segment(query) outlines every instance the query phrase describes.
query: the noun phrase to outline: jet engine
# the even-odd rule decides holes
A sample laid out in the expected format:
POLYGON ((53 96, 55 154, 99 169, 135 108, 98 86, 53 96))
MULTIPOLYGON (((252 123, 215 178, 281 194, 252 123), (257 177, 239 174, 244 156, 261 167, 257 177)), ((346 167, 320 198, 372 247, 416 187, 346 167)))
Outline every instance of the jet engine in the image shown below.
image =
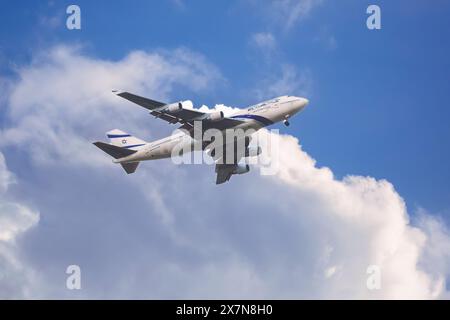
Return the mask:
POLYGON ((238 164, 233 172, 233 174, 244 174, 249 172, 250 170, 250 168, 248 164, 238 164))
POLYGON ((216 112, 210 113, 207 118, 207 120, 214 122, 222 120, 224 117, 224 113, 222 111, 218 111, 216 112))

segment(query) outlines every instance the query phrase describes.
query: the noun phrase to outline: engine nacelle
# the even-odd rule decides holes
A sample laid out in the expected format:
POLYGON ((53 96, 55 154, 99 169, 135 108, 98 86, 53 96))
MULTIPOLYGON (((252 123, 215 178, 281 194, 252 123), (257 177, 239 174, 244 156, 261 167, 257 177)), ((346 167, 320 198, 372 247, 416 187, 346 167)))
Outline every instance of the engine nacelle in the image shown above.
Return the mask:
POLYGON ((234 171, 233 170, 233 174, 244 174, 249 172, 250 170, 250 168, 248 164, 238 164, 234 171))
POLYGON ((258 147, 248 147, 245 152, 245 157, 253 157, 257 156, 262 153, 262 151, 261 147, 257 146, 258 147))
POLYGON ((207 118, 207 120, 214 122, 222 120, 224 117, 224 113, 222 111, 218 111, 216 112, 210 113, 207 118))
POLYGON ((182 110, 183 106, 181 102, 177 102, 179 103, 173 103, 166 106, 165 110, 170 113, 175 113, 181 110, 182 110))

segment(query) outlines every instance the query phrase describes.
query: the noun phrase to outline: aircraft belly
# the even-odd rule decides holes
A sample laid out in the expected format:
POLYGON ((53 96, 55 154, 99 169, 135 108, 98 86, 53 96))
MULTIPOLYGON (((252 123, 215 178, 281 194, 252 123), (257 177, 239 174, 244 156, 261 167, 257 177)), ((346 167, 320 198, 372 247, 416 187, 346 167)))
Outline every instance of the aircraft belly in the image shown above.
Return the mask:
POLYGON ((148 160, 170 158, 175 147, 179 150, 184 151, 191 151, 192 139, 186 140, 175 139, 175 140, 164 143, 154 147, 147 151, 146 156, 148 160))
POLYGON ((171 152, 172 148, 168 148, 168 146, 159 146, 149 151, 148 155, 150 159, 160 159, 167 158, 171 156, 171 152))
POLYGON ((253 129, 257 130, 263 127, 263 125, 259 122, 255 120, 250 119, 239 125, 233 128, 234 129, 241 129, 245 130, 249 129, 253 129))

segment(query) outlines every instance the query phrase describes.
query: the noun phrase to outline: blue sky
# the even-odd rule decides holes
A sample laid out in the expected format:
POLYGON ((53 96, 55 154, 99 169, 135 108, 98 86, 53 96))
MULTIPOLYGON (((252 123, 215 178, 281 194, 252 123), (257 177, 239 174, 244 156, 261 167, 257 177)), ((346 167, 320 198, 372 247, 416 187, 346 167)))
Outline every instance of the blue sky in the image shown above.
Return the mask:
MULTIPOLYGON (((365 267, 379 258, 392 255, 392 264, 383 265, 388 274, 405 275, 398 282, 402 292, 387 287, 383 297, 434 297, 419 271, 424 271, 433 279, 448 279, 450 267, 448 231, 437 217, 450 222, 450 147, 449 140, 450 62, 450 3, 446 1, 364 1, 298 0, 304 7, 294 15, 297 1, 76 1, 81 8, 82 30, 68 30, 65 26, 67 1, 9 1, 1 5, 0 20, 0 132, 5 138, 0 140, 0 203, 21 203, 29 220, 20 218, 10 234, 24 232, 17 242, 7 246, 30 271, 12 286, 37 273, 44 284, 30 297, 120 297, 195 298, 234 297, 230 283, 243 284, 242 297, 305 297, 373 297, 358 286, 342 290, 365 278, 365 267), (196 106, 221 104, 243 107, 277 95, 305 95, 311 102, 305 111, 291 120, 291 127, 274 126, 287 136, 282 139, 284 171, 275 180, 265 180, 253 173, 234 179, 222 188, 212 188, 213 170, 162 162, 141 164, 137 174, 129 180, 86 142, 102 138, 105 131, 116 127, 156 139, 170 133, 173 129, 149 116, 140 109, 104 97, 116 83, 155 99, 192 100, 196 106), (85 267, 88 286, 79 296, 58 287, 66 275, 60 271, 73 261, 85 267), (382 29, 373 31, 366 29, 366 8, 370 3, 381 6, 382 29), (16 182, 2 189, 5 172, 14 175, 16 182), (407 217, 412 217, 417 230, 410 230, 407 217), (304 154, 290 136, 298 138, 304 154), (400 196, 406 201, 408 211, 403 209, 400 196), (287 172, 298 172, 294 180, 287 172), (316 279, 324 272, 326 281, 316 279), (393 184, 395 192, 381 178, 393 184), (147 265, 155 266, 149 275, 147 265), (401 272, 390 267, 401 266, 401 272)), ((0 285, 0 297, 21 296, 18 292, 3 292, 0 285)), ((0 259, 0 269, 13 270, 0 259)))
POLYGON ((283 131, 299 136, 304 147, 320 164, 331 167, 338 176, 349 174, 369 175, 387 179, 393 183, 412 208, 422 206, 433 212, 448 216, 450 205, 450 147, 448 141, 450 134, 448 102, 450 98, 450 85, 448 78, 450 47, 448 41, 450 22, 447 18, 450 6, 447 1, 439 1, 430 6, 427 1, 375 1, 382 7, 382 31, 369 31, 365 26, 365 10, 370 1, 325 1, 288 30, 257 5, 249 1, 236 2, 174 1, 162 2, 132 1, 81 1, 77 2, 82 9, 82 31, 70 31, 64 28, 65 18, 64 12, 69 2, 6 2, 0 16, 2 26, 0 32, 1 70, 6 72, 29 60, 36 50, 58 43, 81 43, 89 53, 103 59, 118 60, 131 50, 151 50, 184 46, 201 53, 218 66, 228 81, 211 93, 200 95, 181 89, 173 99, 192 99, 194 103, 212 105, 216 103, 238 106, 254 103, 256 98, 248 92, 258 84, 258 79, 272 72, 276 75, 279 66, 283 64, 293 65, 301 72, 308 72, 312 80, 310 91, 311 108, 295 121, 295 125, 283 131), (251 45, 251 35, 258 32, 271 32, 276 38, 276 54, 269 63, 251 45), (329 40, 334 38, 335 44, 330 47, 329 40), (49 19, 56 19, 54 27, 49 19))

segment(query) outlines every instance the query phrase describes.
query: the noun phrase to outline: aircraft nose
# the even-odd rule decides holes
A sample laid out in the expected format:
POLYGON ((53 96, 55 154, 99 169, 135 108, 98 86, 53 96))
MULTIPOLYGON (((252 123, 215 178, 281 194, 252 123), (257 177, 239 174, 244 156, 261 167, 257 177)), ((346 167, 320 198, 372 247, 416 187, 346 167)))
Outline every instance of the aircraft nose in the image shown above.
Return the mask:
POLYGON ((305 98, 300 98, 300 102, 304 105, 302 106, 307 106, 305 105, 309 104, 309 100, 305 98))
POLYGON ((309 100, 305 98, 301 97, 298 97, 298 99, 296 105, 296 109, 299 111, 303 109, 308 103, 309 105, 309 100))

